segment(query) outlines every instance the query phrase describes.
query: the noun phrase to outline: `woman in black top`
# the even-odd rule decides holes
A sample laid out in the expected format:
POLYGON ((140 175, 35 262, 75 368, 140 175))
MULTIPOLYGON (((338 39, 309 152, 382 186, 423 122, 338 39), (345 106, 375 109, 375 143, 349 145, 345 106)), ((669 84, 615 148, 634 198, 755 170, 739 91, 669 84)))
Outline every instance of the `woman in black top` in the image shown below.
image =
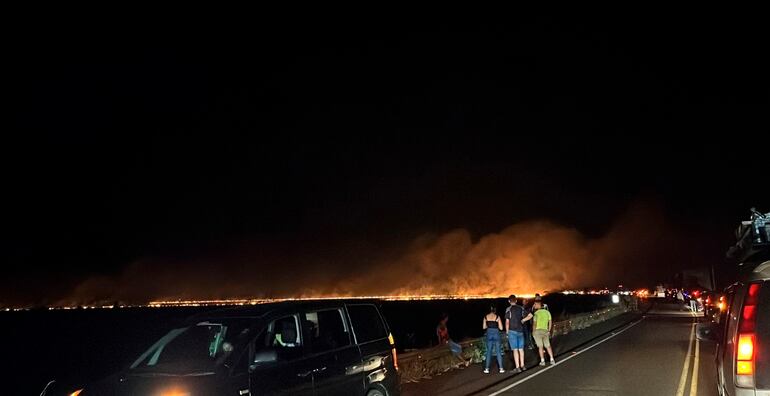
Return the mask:
POLYGON ((486 332, 486 356, 484 373, 489 373, 489 369, 491 364, 492 353, 492 349, 495 348, 499 371, 499 373, 505 373, 503 366, 501 348, 501 331, 503 327, 501 319, 496 313, 496 308, 492 305, 489 311, 485 316, 483 320, 483 328, 486 332))

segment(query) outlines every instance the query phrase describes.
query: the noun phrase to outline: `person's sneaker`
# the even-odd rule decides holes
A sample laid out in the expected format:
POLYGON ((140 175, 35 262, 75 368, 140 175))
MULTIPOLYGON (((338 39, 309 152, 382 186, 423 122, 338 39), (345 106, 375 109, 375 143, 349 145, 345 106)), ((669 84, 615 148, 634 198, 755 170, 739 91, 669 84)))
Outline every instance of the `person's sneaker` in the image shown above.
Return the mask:
POLYGON ((545 366, 546 364, 544 360, 541 360, 539 364, 541 366, 545 366))
POLYGON ((554 365, 556 363, 554 359, 551 359, 550 362, 551 365, 554 365))
POLYGON ((484 374, 489 374, 489 369, 487 368, 486 367, 483 371, 484 374))
POLYGON ((515 373, 521 373, 522 371, 523 370, 519 367, 517 367, 512 371, 515 373))
POLYGON ((520 368, 521 372, 522 372, 527 370, 526 366, 523 366, 520 368))
POLYGON ((505 370, 502 368, 500 368, 499 371, 500 374, 505 373, 505 370))

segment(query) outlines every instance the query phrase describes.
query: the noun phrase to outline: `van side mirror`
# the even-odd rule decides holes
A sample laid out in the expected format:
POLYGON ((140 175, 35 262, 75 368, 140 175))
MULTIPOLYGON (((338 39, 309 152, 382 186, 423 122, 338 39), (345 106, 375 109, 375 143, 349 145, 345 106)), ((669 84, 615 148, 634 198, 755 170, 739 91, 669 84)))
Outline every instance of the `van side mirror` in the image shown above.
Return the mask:
POLYGON ((698 323, 696 326, 696 330, 697 338, 702 341, 718 341, 718 334, 719 336, 721 326, 719 324, 712 322, 705 323, 698 323))
POLYGON ((255 353, 252 361, 249 366, 249 370, 252 371, 259 367, 271 364, 277 362, 277 353, 275 349, 265 349, 255 353))

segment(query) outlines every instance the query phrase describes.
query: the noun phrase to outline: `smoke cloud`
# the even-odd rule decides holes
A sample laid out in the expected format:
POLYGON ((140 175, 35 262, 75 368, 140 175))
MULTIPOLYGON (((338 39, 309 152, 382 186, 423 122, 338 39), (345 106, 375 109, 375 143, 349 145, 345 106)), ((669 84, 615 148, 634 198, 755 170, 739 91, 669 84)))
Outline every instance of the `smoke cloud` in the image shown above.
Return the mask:
POLYGON ((528 221, 512 225, 498 232, 475 238, 467 229, 457 229, 441 234, 426 234, 385 254, 375 245, 324 246, 299 254, 302 249, 269 247, 262 244, 243 242, 219 251, 193 257, 151 257, 134 262, 117 276, 97 276, 84 280, 60 303, 111 302, 141 303, 153 300, 236 298, 268 298, 336 296, 427 295, 480 295, 501 296, 513 293, 531 293, 551 290, 603 286, 613 287, 620 281, 632 286, 652 281, 673 272, 683 261, 677 256, 678 246, 686 239, 685 234, 674 230, 664 219, 661 211, 650 205, 638 204, 633 206, 613 224, 603 236, 590 238, 575 229, 544 220, 528 221))

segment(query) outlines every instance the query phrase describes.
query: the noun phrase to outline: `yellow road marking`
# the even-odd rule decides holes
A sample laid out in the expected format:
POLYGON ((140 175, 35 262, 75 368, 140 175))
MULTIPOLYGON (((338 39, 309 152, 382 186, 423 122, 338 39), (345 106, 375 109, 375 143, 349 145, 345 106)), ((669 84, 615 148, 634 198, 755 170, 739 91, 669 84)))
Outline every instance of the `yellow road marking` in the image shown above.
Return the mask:
POLYGON ((691 381, 690 396, 697 396, 698 382, 699 356, 699 341, 696 336, 695 343, 695 352, 694 359, 692 376, 691 381))
POLYGON ((684 393, 687 380, 687 376, 689 369, 690 358, 691 356, 693 344, 693 340, 695 332, 695 323, 692 323, 690 335, 688 343, 688 349, 685 360, 683 365, 683 369, 681 374, 677 392, 676 395, 679 396, 684 396, 684 393))

